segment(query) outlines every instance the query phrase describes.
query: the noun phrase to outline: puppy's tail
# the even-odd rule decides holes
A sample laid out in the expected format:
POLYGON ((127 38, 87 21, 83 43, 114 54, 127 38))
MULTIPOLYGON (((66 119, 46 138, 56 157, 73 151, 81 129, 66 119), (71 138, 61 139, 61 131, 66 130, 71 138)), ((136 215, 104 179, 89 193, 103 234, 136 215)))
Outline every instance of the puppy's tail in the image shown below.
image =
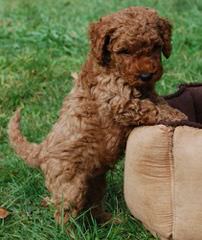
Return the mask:
POLYGON ((9 140, 16 153, 22 158, 30 165, 34 167, 36 167, 40 166, 41 160, 40 162, 39 154, 41 149, 41 145, 40 144, 30 143, 22 134, 20 130, 20 109, 18 109, 11 118, 9 123, 8 126, 8 132, 9 140))

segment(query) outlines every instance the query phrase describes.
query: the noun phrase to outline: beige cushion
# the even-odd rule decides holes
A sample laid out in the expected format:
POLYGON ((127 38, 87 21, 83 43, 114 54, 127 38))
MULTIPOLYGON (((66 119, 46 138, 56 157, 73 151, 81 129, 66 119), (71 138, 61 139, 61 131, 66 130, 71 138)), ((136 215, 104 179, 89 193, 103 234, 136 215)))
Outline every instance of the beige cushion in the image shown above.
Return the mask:
POLYGON ((202 130, 187 126, 173 128, 161 125, 145 127, 135 128, 129 137, 127 145, 124 178, 124 194, 127 205, 134 217, 142 221, 146 228, 151 231, 153 235, 158 235, 160 239, 187 240, 202 240, 202 130))

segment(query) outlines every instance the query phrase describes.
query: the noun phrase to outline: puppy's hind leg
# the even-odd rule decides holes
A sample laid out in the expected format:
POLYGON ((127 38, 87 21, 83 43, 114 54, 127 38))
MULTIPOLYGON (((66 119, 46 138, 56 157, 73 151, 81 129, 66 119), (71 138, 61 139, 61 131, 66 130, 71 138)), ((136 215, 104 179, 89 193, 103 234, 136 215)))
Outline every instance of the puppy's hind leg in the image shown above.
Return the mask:
POLYGON ((55 212, 55 216, 54 214, 55 219, 59 224, 68 222, 69 218, 73 217, 73 218, 77 216, 82 209, 83 209, 86 202, 86 199, 87 187, 85 175, 75 175, 75 177, 68 182, 64 182, 55 189, 54 188, 53 195, 53 200, 56 206, 57 210, 55 212))
POLYGON ((111 219, 112 215, 111 213, 105 211, 103 207, 103 198, 105 193, 106 187, 106 178, 105 174, 103 174, 98 176, 97 176, 90 179, 88 192, 87 197, 87 207, 91 207, 92 208, 91 212, 93 216, 98 222, 99 223, 103 223, 111 219))

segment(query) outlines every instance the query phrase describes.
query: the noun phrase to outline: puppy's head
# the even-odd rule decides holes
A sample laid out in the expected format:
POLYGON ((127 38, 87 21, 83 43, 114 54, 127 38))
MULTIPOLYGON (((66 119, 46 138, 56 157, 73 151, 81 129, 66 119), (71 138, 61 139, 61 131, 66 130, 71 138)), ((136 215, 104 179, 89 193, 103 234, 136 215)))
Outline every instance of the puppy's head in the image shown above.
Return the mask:
POLYGON ((155 10, 142 7, 130 7, 121 11, 102 18, 97 22, 90 25, 89 33, 91 44, 91 53, 97 62, 99 64, 108 70, 119 75, 121 77, 125 79, 130 85, 139 86, 149 85, 153 86, 156 81, 160 79, 163 72, 161 61, 161 52, 167 59, 171 53, 171 25, 168 20, 159 17, 155 10))

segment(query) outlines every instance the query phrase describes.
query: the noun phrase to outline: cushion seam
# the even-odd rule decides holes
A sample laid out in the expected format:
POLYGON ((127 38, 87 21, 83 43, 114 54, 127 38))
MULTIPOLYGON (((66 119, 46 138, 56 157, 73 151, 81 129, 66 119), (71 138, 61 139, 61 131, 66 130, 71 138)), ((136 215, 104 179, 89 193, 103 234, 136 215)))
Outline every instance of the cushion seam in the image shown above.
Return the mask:
POLYGON ((172 232, 170 240, 171 239, 175 239, 176 231, 175 227, 176 223, 176 212, 175 189, 175 166, 173 150, 174 144, 174 136, 175 128, 171 128, 170 134, 169 137, 169 154, 170 168, 171 186, 171 199, 172 222, 171 232, 172 232))

